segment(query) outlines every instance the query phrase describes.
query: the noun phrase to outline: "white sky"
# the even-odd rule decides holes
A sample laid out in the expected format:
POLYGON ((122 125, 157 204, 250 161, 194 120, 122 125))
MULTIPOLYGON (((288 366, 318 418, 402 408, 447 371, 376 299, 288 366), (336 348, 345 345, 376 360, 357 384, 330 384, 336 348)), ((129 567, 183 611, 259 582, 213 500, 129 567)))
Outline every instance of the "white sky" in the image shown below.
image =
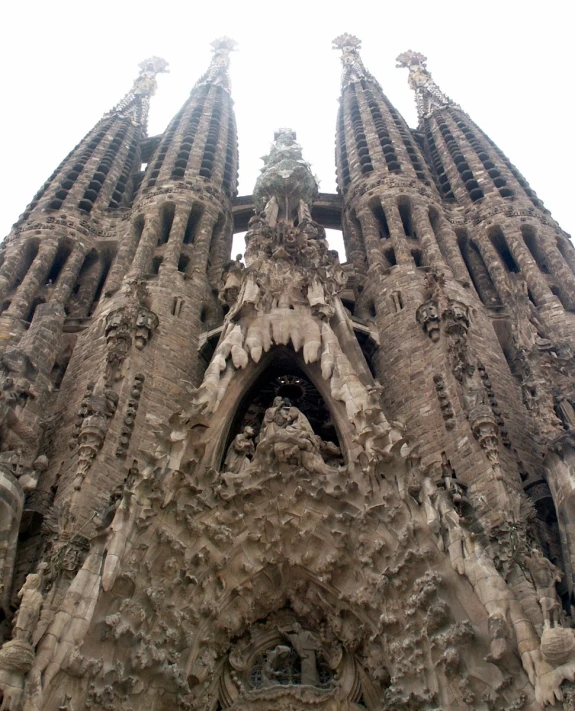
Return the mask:
POLYGON ((231 74, 240 145, 240 194, 250 194, 276 127, 293 127, 324 192, 335 192, 334 138, 340 74, 339 53, 331 49, 331 39, 346 31, 363 39, 362 59, 411 126, 417 125, 413 95, 407 84, 407 70, 395 69, 395 56, 410 48, 428 56, 428 66, 440 88, 463 107, 513 161, 567 232, 575 231, 573 209, 573 120, 572 31, 575 6, 572 1, 487 0, 471 3, 460 0, 413 0, 409 2, 296 0, 285 3, 254 0, 183 1, 113 0, 61 0, 55 4, 44 0, 14 1, 4 4, 0 53, 4 70, 4 109, 0 116, 3 164, 0 173, 0 236, 7 233, 32 196, 70 150, 129 89, 138 71, 137 63, 151 55, 160 55, 170 62, 170 74, 160 75, 150 114, 149 135, 162 132, 210 61, 210 41, 225 34, 239 42, 239 50, 232 54, 231 74))

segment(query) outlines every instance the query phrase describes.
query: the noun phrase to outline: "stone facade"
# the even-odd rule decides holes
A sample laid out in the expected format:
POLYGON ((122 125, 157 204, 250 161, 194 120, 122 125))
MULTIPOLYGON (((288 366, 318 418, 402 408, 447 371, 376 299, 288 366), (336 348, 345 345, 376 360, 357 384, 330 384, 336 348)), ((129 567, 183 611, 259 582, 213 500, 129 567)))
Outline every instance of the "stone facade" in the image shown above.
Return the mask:
POLYGON ((162 136, 146 136, 146 114, 165 60, 146 59, 132 89, 65 159, 35 197, 2 246, 0 270, 0 572, 0 690, 6 711, 98 710, 213 711, 360 711, 575 708, 575 633, 572 616, 575 558, 575 250, 519 172, 461 108, 437 87, 421 54, 409 51, 397 58, 416 96, 420 124, 411 130, 361 61, 359 39, 345 34, 333 41, 343 65, 336 152, 339 194, 321 194, 292 129, 279 129, 252 196, 237 197, 238 144, 227 68, 234 41, 216 40, 212 62, 162 136), (341 225, 349 261, 342 265, 326 241, 325 228, 341 225), (247 228, 245 256, 231 260, 232 235, 247 228))

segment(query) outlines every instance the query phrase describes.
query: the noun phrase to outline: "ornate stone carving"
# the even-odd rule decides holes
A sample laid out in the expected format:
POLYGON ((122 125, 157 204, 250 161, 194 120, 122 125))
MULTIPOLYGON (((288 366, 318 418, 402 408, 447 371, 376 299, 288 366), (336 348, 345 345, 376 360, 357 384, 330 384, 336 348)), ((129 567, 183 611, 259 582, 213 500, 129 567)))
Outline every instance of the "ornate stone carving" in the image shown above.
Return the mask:
POLYGON ((246 426, 243 431, 236 435, 229 448, 224 461, 224 471, 235 475, 242 474, 245 467, 249 465, 255 452, 255 447, 254 440, 255 432, 252 427, 246 426))
POLYGON ((152 337, 159 324, 159 320, 157 316, 148 306, 149 299, 145 285, 141 283, 129 283, 124 288, 124 295, 126 303, 120 307, 108 313, 105 320, 105 329, 108 367, 107 376, 109 380, 117 380, 123 377, 123 364, 131 349, 133 340, 138 351, 144 349, 152 337))
POLYGON ((430 337, 433 342, 437 342, 440 337, 440 320, 437 302, 434 300, 428 300, 419 306, 416 313, 416 317, 418 321, 422 326, 426 334, 430 337))
POLYGON ((213 49, 213 56, 209 67, 207 71, 198 81, 194 88, 208 84, 212 84, 216 86, 220 86, 229 93, 231 89, 230 81, 228 72, 229 64, 229 53, 237 49, 237 44, 234 40, 227 37, 223 37, 213 41, 211 45, 213 49))
POLYGON ((141 305, 137 313, 135 323, 135 345, 138 350, 142 350, 150 340, 159 323, 159 320, 156 314, 149 309, 141 305))
POLYGON ((151 57, 139 63, 140 73, 136 79, 132 88, 120 102, 108 115, 117 114, 128 117, 137 124, 143 125, 145 128, 149 108, 150 98, 155 94, 157 86, 156 77, 157 73, 164 73, 168 72, 168 62, 161 58, 157 57, 151 57))
POLYGON ((123 423, 120 432, 119 443, 115 453, 118 458, 122 459, 126 457, 134 427, 143 386, 146 377, 143 374, 139 373, 135 375, 130 394, 123 416, 123 423))
POLYGON ((374 81, 373 77, 366 71, 358 51, 361 47, 361 40, 352 35, 346 33, 335 38, 332 44, 333 48, 342 52, 341 60, 343 65, 342 78, 342 86, 344 87, 352 83, 360 81, 367 78, 374 81))
POLYGON ((447 392, 444 378, 440 375, 436 373, 433 377, 437 395, 440 405, 446 429, 451 431, 455 426, 455 414, 447 392))
POLYGON ((118 395, 113 389, 103 387, 98 394, 94 384, 88 384, 87 391, 78 414, 78 419, 75 429, 78 452, 78 461, 73 486, 75 490, 79 490, 103 443, 107 433, 110 421, 116 410, 118 399, 118 395))
POLYGON ((397 58, 397 68, 407 67, 409 71, 409 84, 416 94, 416 102, 418 113, 420 120, 427 118, 431 115, 434 109, 441 108, 448 106, 459 107, 446 96, 434 82, 430 73, 426 67, 426 57, 419 53, 410 50, 401 54, 397 58))
MULTIPOLYGON (((292 223, 296 216, 300 222, 311 219, 308 206, 318 194, 317 182, 312 173, 309 165, 303 158, 301 147, 296 143, 296 133, 287 127, 277 130, 274 143, 268 156, 264 157, 264 166, 254 188, 253 199, 257 211, 265 214, 267 224, 273 228, 279 222, 292 223)), ((289 231, 286 235, 288 243, 291 236, 289 231)))

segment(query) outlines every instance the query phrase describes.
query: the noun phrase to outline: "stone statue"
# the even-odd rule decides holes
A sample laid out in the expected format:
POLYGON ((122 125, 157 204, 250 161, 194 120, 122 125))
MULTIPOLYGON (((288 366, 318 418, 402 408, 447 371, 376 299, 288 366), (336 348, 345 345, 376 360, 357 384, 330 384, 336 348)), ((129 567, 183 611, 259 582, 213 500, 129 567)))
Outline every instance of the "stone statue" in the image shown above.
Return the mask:
POLYGON ((529 556, 525 556, 526 563, 536 588, 543 614, 544 622, 544 629, 546 629, 560 625, 562 613, 562 607, 554 585, 563 578, 563 573, 550 561, 546 558, 538 548, 533 548, 529 556))
POLYGON ((228 450, 225 458, 223 467, 224 471, 234 474, 241 474, 253 457, 255 450, 254 440, 255 432, 252 427, 246 426, 233 440, 228 450))
POLYGON ((291 655, 292 649, 288 646, 279 644, 266 654, 265 660, 261 672, 261 687, 265 688, 277 685, 280 681, 277 679, 282 673, 277 671, 277 667, 287 658, 291 655))
POLYGON ((235 259, 230 261, 224 266, 223 283, 219 296, 221 302, 231 307, 237 301, 242 284, 242 272, 245 268, 242 262, 242 255, 238 254, 235 259))
POLYGON ((322 651, 322 645, 321 640, 318 634, 309 630, 303 629, 300 624, 296 622, 293 626, 293 632, 284 631, 283 635, 288 639, 300 658, 301 666, 301 685, 319 686, 319 676, 317 666, 316 652, 322 651))
POLYGON ((327 473, 331 470, 325 463, 320 453, 322 441, 314 432, 307 418, 298 408, 293 406, 289 399, 278 396, 274 400, 272 405, 265 413, 258 441, 256 456, 260 453, 273 458, 280 463, 301 466, 309 472, 327 473))
POLYGON ((13 638, 30 644, 33 633, 38 622, 43 601, 43 596, 41 591, 44 571, 48 567, 47 563, 41 563, 38 569, 38 573, 28 575, 18 595, 21 600, 21 603, 13 625, 13 638))

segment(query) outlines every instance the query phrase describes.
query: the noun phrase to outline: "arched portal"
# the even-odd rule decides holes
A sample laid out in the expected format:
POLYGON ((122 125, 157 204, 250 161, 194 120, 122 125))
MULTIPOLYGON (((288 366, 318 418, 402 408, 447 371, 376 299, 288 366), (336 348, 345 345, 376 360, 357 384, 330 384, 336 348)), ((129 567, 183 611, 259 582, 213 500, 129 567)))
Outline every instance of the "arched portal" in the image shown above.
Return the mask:
POLYGON ((330 411, 324 399, 310 378, 295 361, 293 352, 286 348, 278 350, 266 369, 260 374, 241 400, 230 429, 226 445, 226 452, 237 434, 247 427, 252 427, 255 439, 259 437, 265 413, 272 405, 275 398, 281 397, 300 410, 308 420, 315 434, 322 440, 340 446, 337 430, 330 411))
POLYGON ((216 412, 217 417, 213 418, 204 460, 205 465, 219 469, 232 440, 240 431, 248 409, 253 405, 247 417, 262 418, 268 400, 273 401, 275 389, 279 388, 279 395, 286 398, 289 391, 293 397, 298 394, 300 387, 307 395, 299 400, 311 417, 310 424, 318 436, 339 446, 345 461, 353 459, 360 449, 354 441, 355 431, 346 414, 345 405, 332 397, 329 382, 322 377, 319 363, 306 364, 301 353, 297 353, 289 346, 276 346, 264 355, 257 365, 251 361, 245 369, 238 370, 229 384, 216 412), (276 380, 283 377, 287 378, 286 382, 276 380))

